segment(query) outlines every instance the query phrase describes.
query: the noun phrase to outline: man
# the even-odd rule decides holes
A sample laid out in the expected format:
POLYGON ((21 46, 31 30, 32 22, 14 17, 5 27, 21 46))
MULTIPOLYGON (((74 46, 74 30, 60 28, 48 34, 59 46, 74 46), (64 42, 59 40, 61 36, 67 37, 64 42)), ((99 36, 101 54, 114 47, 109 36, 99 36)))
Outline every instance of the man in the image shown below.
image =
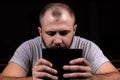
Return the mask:
POLYGON ((120 75, 118 71, 103 54, 99 47, 91 41, 85 39, 78 36, 75 36, 77 25, 73 23, 75 23, 75 17, 73 11, 66 5, 62 3, 52 3, 48 5, 41 11, 40 15, 40 19, 41 27, 38 27, 38 29, 40 34, 41 35, 33 39, 26 41, 18 47, 13 56, 9 62, 9 63, 2 73, 1 78, 1 80, 43 80, 45 79, 56 80, 60 78, 57 76, 56 75, 58 71, 53 68, 53 64, 47 60, 42 58, 42 50, 43 48, 54 49, 59 49, 63 48, 72 49, 82 49, 83 51, 82 56, 83 54, 83 58, 80 58, 74 59, 69 62, 71 64, 69 65, 65 65, 63 66, 63 70, 73 71, 71 72, 73 73, 67 73, 63 74, 63 77, 66 79, 89 80, 120 80, 120 75), (32 77, 27 77, 27 75, 30 69, 32 69, 32 77))

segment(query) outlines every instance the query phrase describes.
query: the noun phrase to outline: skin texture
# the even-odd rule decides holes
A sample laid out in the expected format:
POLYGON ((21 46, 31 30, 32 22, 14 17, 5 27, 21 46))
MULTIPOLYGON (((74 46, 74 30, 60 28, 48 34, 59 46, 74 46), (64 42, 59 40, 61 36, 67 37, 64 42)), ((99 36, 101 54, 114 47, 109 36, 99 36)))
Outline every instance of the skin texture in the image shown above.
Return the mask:
MULTIPOLYGON (((74 20, 65 9, 56 7, 58 8, 52 9, 50 9, 46 11, 44 16, 42 19, 42 23, 41 27, 38 27, 39 32, 43 40, 46 47, 49 48, 69 48, 70 46, 77 27, 77 25, 74 25, 74 20)), ((73 72, 75 73, 69 73, 63 74, 64 78, 67 78, 74 79, 74 78, 78 80, 80 79, 85 80, 120 80, 120 75, 116 68, 108 61, 101 65, 97 70, 95 74, 93 74, 91 68, 91 64, 84 58, 76 58, 78 59, 74 59, 69 62, 71 64, 69 65, 64 65, 63 68, 64 70, 68 70, 73 72)), ((32 77, 26 77, 27 74, 25 70, 19 65, 15 63, 9 63, 8 65, 2 73, 1 78, 1 80, 43 80, 48 79, 53 80, 57 80, 58 78, 58 77, 54 75, 56 75, 58 71, 54 69, 52 63, 42 58, 40 58, 35 64, 32 69, 32 77)))
POLYGON ((42 23, 43 21, 42 25, 43 24, 41 28, 39 26, 39 32, 41 35, 46 47, 49 48, 69 48, 71 44, 72 40, 76 30, 77 25, 75 25, 74 26, 73 21, 72 19, 69 15, 65 10, 61 10, 61 16, 57 17, 53 17, 55 16, 51 15, 52 13, 51 11, 47 11, 45 16, 44 17, 42 23))

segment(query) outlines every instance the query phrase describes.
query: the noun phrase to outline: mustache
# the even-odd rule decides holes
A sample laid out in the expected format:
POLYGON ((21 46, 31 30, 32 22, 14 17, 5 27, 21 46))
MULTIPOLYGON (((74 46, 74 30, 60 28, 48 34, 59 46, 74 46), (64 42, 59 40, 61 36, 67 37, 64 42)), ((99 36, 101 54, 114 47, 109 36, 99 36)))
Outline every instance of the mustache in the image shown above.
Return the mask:
POLYGON ((66 49, 68 47, 64 44, 54 44, 49 47, 52 49, 66 49))
POLYGON ((68 47, 64 46, 51 46, 50 49, 66 49, 68 47))

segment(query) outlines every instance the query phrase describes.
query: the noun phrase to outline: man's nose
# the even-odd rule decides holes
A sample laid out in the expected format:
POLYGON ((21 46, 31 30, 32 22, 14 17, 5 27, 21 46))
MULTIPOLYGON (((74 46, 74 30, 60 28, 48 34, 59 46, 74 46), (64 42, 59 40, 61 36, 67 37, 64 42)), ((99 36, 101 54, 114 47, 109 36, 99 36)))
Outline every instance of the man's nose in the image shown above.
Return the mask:
POLYGON ((58 34, 56 34, 54 39, 54 43, 57 44, 61 44, 62 42, 62 37, 58 34))

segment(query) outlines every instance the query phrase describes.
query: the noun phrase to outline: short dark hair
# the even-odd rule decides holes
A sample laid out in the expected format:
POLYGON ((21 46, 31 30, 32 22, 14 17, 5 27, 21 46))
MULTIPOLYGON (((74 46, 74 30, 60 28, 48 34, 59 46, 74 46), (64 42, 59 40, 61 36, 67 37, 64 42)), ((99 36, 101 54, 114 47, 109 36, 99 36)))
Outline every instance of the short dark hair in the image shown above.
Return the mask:
MULTIPOLYGON (((50 3, 46 5, 41 11, 39 17, 39 21, 41 25, 42 23, 42 19, 44 16, 46 11, 54 7, 57 7, 55 8, 59 7, 65 9, 67 12, 68 10, 68 12, 73 19, 73 20, 75 24, 75 15, 72 9, 67 5, 63 3, 50 3)), ((57 17, 60 16, 60 12, 58 11, 54 11, 52 15, 57 16, 57 17)))

